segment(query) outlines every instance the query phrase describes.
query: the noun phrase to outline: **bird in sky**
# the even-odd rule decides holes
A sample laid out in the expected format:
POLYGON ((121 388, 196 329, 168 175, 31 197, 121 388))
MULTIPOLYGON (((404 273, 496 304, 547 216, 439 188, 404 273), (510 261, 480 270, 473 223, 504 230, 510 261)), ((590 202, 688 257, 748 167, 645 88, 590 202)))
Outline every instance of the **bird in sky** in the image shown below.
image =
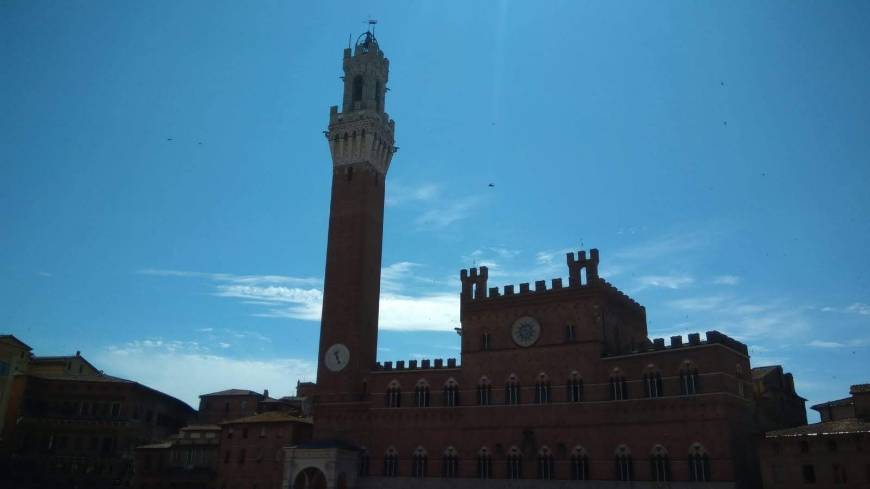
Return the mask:
POLYGON ((496 186, 492 183, 490 183, 489 182, 488 187, 492 188, 496 186))

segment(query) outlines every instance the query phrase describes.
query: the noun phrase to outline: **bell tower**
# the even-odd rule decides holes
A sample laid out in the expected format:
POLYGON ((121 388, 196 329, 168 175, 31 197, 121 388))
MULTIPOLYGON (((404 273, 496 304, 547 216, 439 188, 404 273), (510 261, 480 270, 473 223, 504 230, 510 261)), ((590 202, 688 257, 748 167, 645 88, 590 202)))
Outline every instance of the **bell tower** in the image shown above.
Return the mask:
POLYGON ((389 62, 380 49, 372 31, 360 35, 353 49, 345 49, 343 58, 344 84, 341 112, 336 105, 330 108, 329 125, 326 135, 331 153, 333 169, 329 225, 317 375, 317 394, 319 403, 346 402, 361 399, 366 393, 366 376, 375 367, 376 357, 385 188, 385 179, 394 151, 394 123, 384 109, 389 62))

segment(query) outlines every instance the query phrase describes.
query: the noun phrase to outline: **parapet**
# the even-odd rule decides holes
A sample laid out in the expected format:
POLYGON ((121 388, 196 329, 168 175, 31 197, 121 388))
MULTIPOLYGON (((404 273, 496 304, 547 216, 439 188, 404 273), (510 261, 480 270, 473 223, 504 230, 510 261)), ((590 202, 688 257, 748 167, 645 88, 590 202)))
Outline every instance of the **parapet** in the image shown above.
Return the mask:
MULTIPOLYGON (((748 349, 745 344, 726 335, 716 330, 706 332, 706 341, 701 341, 699 333, 692 333, 688 335, 688 342, 683 342, 682 336, 671 336, 669 345, 666 343, 664 338, 654 338, 645 351, 655 351, 670 350, 701 345, 716 344, 721 344, 744 355, 748 355, 748 349)), ((633 353, 643 353, 643 351, 637 351, 633 353)))
POLYGON ((481 299, 485 299, 487 295, 488 268, 484 265, 479 268, 472 268, 467 270, 463 269, 460 273, 460 277, 462 285, 461 294, 461 300, 464 302, 481 299))
POLYGON ((506 297, 540 295, 570 289, 593 288, 603 288, 616 297, 629 307, 645 315, 645 308, 602 278, 598 275, 599 253, 598 249, 591 249, 588 254, 583 250, 566 254, 569 277, 567 287, 561 278, 553 278, 548 286, 547 280, 536 280, 533 285, 528 282, 517 284, 506 285, 501 288, 497 287, 487 287, 488 273, 487 267, 464 269, 459 273, 462 284, 461 304, 476 303, 500 299, 506 297))
POLYGON ((438 358, 436 359, 423 359, 419 360, 415 359, 406 362, 402 360, 396 362, 388 361, 382 362, 377 362, 375 371, 403 371, 426 370, 435 370, 448 368, 451 369, 459 367, 456 358, 446 358, 446 364, 444 359, 438 358))

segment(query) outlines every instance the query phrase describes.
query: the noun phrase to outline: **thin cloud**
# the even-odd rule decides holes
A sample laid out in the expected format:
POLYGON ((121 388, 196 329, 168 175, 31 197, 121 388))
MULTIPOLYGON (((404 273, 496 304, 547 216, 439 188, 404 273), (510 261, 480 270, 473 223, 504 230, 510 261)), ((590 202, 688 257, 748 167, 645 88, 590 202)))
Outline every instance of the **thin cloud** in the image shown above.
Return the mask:
POLYGON ((650 260, 667 256, 678 254, 697 249, 709 243, 711 239, 709 233, 693 232, 669 234, 628 247, 617 250, 613 253, 614 258, 625 260, 650 260))
POLYGON ((855 314, 859 315, 866 316, 870 315, 870 305, 860 302, 856 302, 848 306, 843 307, 839 307, 827 306, 820 308, 821 311, 826 312, 834 312, 851 314, 855 314))
POLYGON ((411 296, 391 294, 382 294, 380 302, 380 310, 379 329, 395 331, 444 331, 449 332, 459 325, 459 294, 451 293, 411 296))
POLYGON ((686 287, 694 282, 694 278, 687 275, 647 275, 645 276, 641 276, 636 279, 639 285, 639 290, 645 289, 651 287, 665 288, 674 290, 686 287))
POLYGON ((137 274, 167 277, 194 278, 199 278, 214 281, 253 285, 264 284, 279 284, 303 286, 308 285, 317 285, 321 283, 321 280, 316 278, 304 278, 279 275, 239 275, 223 273, 213 273, 192 271, 165 269, 157 269, 149 268, 137 271, 137 274))
POLYGON ((813 340, 806 345, 813 347, 822 348, 841 348, 846 346, 846 344, 838 342, 829 341, 813 340))
POLYGON ((738 285, 741 281, 740 277, 733 275, 722 275, 714 278, 713 283, 717 285, 723 285, 734 286, 738 285))
MULTIPOLYGON (((411 293, 422 285, 442 289, 444 284, 419 275, 418 270, 422 265, 406 261, 392 264, 382 269, 379 328, 384 330, 401 331, 452 331, 459 323, 459 302, 457 293, 440 291, 411 293)), ((321 320, 323 292, 321 287, 294 287, 295 284, 309 284, 310 280, 276 275, 238 275, 170 270, 147 269, 139 272, 148 275, 188 278, 201 278, 213 282, 212 295, 237 301, 257 308, 251 315, 256 317, 292 319, 316 322, 321 320)), ((221 334, 231 339, 251 338, 268 342, 273 340, 256 332, 224 329, 221 334)), ((213 328, 198 328, 199 332, 210 334, 219 333, 213 328)), ((509 254, 504 250, 498 250, 503 254, 509 254)))
POLYGON ((387 194, 385 200, 386 206, 395 206, 411 202, 426 202, 434 200, 440 193, 440 188, 437 184, 427 183, 417 185, 407 186, 399 182, 393 182, 387 188, 387 194))
POLYGON ((119 345, 111 346, 99 352, 93 357, 94 363, 111 375, 131 379, 181 399, 194 407, 198 407, 199 395, 232 388, 250 389, 256 391, 267 389, 278 395, 292 395, 297 380, 311 380, 315 378, 316 366, 308 360, 293 358, 249 359, 234 358, 203 351, 199 346, 191 346, 189 342, 154 340, 139 340, 119 345), (155 369, 153 365, 172 365, 173 368, 155 369), (191 390, 190 386, 196 386, 196 391, 191 390))
POLYGON ((479 203, 479 199, 471 197, 455 200, 446 206, 430 209, 419 216, 414 221, 416 226, 421 229, 442 229, 458 221, 466 218, 470 216, 472 211, 479 203))

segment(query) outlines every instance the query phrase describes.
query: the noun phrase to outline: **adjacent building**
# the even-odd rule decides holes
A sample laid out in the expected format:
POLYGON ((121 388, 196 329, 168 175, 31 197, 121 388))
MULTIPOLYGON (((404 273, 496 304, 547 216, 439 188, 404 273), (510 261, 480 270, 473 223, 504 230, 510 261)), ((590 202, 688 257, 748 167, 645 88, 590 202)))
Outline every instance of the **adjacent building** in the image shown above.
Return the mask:
POLYGON ((305 443, 311 439, 313 420, 282 411, 269 411, 247 417, 221 423, 220 461, 217 466, 218 478, 216 487, 220 489, 280 489, 284 474, 284 447, 305 443))
POLYGON ((752 368, 753 393, 756 409, 756 423, 765 431, 775 430, 779 428, 805 425, 807 421, 806 414, 806 400, 796 393, 792 374, 784 372, 782 366, 774 365, 752 368))
POLYGON ((812 406, 821 416, 821 422, 766 433, 760 451, 765 489, 790 489, 800 487, 815 487, 870 488, 870 384, 852 385, 849 397, 812 406))
POLYGON ((15 402, 9 400, 21 398, 21 388, 25 385, 20 380, 16 380, 19 376, 26 372, 31 359, 31 347, 12 335, 5 334, 0 336, 0 457, 4 456, 2 451, 6 445, 4 441, 8 435, 6 426, 14 427, 18 412, 15 402))
POLYGON ((200 395, 200 404, 198 414, 198 424, 215 424, 256 414, 258 410, 258 406, 261 401, 270 400, 267 389, 262 394, 254 391, 242 389, 229 389, 222 391, 200 395))
MULTIPOLYGON (((102 488, 129 484, 132 477, 134 447, 166 438, 193 419, 195 412, 190 406, 175 398, 136 382, 104 374, 77 352, 69 356, 42 357, 29 355, 26 361, 20 356, 11 379, 5 377, 10 395, 4 397, 5 421, 0 458, 0 482, 36 488, 77 487, 102 488)), ((19 351, 30 348, 18 345, 19 351)), ((7 342, 16 343, 6 336, 7 342)))
POLYGON ((178 433, 159 442, 138 446, 135 451, 135 465, 132 485, 133 489, 162 489, 175 488, 198 489, 228 489, 243 488, 276 489, 280 487, 283 475, 283 447, 307 442, 311 438, 312 422, 303 412, 308 403, 304 396, 287 396, 275 399, 269 396, 268 389, 262 393, 243 389, 230 389, 200 396, 202 411, 198 413, 197 424, 184 427, 178 433), (217 424, 202 424, 215 419, 217 424))
POLYGON ((217 425, 191 425, 181 429, 178 434, 160 442, 136 447, 135 452, 134 478, 131 486, 135 489, 161 489, 165 488, 182 489, 214 489, 216 483, 221 427, 217 425))

